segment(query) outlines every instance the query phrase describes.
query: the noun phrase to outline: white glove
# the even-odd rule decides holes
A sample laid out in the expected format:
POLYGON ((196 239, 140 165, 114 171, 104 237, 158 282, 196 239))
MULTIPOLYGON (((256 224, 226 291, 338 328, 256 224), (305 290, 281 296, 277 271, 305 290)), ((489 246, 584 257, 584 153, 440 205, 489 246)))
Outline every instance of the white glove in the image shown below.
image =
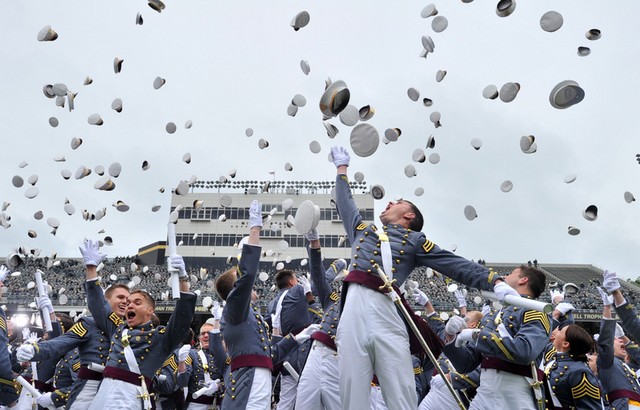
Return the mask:
POLYGON ((298 280, 299 284, 303 287, 304 294, 307 294, 311 292, 311 284, 306 276, 301 276, 298 280))
POLYGON ((467 306, 466 302, 467 290, 465 289, 459 289, 454 292, 454 296, 455 296, 458 302, 459 307, 465 307, 467 306))
POLYGON ((213 316, 214 320, 218 320, 219 321, 221 319, 223 311, 223 307, 216 301, 211 309, 211 312, 213 316))
POLYGON ((620 285, 619 281, 615 272, 610 272, 606 269, 603 274, 603 282, 602 286, 606 291, 610 293, 616 290, 620 290, 620 285))
POLYGON ((455 335, 461 332, 462 330, 467 328, 466 321, 461 316, 455 315, 450 317, 446 324, 445 328, 445 332, 449 335, 455 335))
POLYGON ((48 392, 43 394, 39 397, 36 400, 37 404, 40 406, 47 408, 54 407, 53 402, 51 396, 52 396, 52 392, 48 392))
POLYGON ((483 316, 490 314, 492 306, 489 304, 484 304, 482 308, 482 312, 483 316))
POLYGON ((556 290, 551 289, 550 292, 551 302, 555 304, 563 301, 565 296, 564 291, 556 290))
POLYGON ((262 209, 262 205, 258 200, 253 200, 250 206, 249 211, 249 216, 250 228, 258 227, 262 227, 263 222, 261 213, 262 209))
POLYGON ((43 295, 35 298, 35 300, 37 308, 43 312, 43 314, 47 314, 43 311, 48 311, 48 314, 54 313, 54 311, 52 303, 48 295, 43 295))
POLYGON ((26 327, 22 329, 22 331, 23 341, 25 342, 29 339, 30 333, 29 329, 30 328, 26 327))
POLYGON ((494 287, 494 291, 496 295, 500 301, 504 301, 505 296, 510 295, 520 297, 520 296, 515 289, 514 289, 505 282, 498 282, 494 287))
POLYGON ((429 299, 427 295, 422 291, 417 288, 413 290, 413 294, 411 296, 416 304, 422 306, 426 305, 429 301, 429 299))
POLYGON ((179 277, 187 277, 186 267, 184 262, 183 257, 177 254, 172 254, 169 258, 170 266, 171 268, 176 269, 179 271, 179 277))
POLYGON ((574 310, 575 308, 572 304, 565 302, 560 302, 555 308, 555 310, 557 310, 563 315, 565 315, 570 312, 574 310))
POLYGON ((85 266, 97 266, 105 259, 107 255, 99 252, 99 242, 90 240, 85 240, 79 248, 84 260, 85 266))
POLYGON ((621 338, 625 336, 624 330, 623 329, 619 323, 616 323, 615 336, 615 338, 621 338))
POLYGON ((594 334, 593 337, 594 341, 595 341, 597 342, 599 338, 599 334, 594 334))
POLYGON ((217 379, 212 381, 207 385, 207 390, 203 391, 203 395, 209 396, 213 396, 219 389, 219 383, 220 381, 221 380, 217 379))
POLYGON ((456 338, 455 342, 455 346, 458 347, 464 346, 465 342, 469 342, 474 343, 477 338, 477 334, 479 334, 480 330, 478 329, 463 329, 458 335, 456 338))
POLYGON ((314 229, 304 235, 309 242, 316 240, 319 240, 319 234, 316 227, 314 229))
POLYGON ((608 295, 601 287, 596 287, 597 290, 601 297, 604 306, 609 306, 613 304, 613 297, 612 295, 608 295))
POLYGON ((331 157, 332 161, 336 167, 345 166, 349 166, 350 156, 348 152, 345 148, 340 146, 336 146, 331 148, 331 157))
POLYGON ((179 362, 185 362, 187 358, 191 349, 191 345, 190 344, 186 344, 179 348, 178 357, 179 362))
POLYGON ((35 353, 35 349, 33 345, 31 344, 23 344, 18 347, 18 348, 16 352, 16 358, 19 363, 31 361, 30 360, 34 357, 35 353))
POLYGON ((304 329, 294 337, 296 341, 300 344, 304 343, 305 341, 309 339, 314 332, 320 329, 320 325, 318 324, 313 324, 304 329))
POLYGON ((10 271, 6 266, 2 265, 1 267, 0 265, 0 282, 4 282, 10 271))

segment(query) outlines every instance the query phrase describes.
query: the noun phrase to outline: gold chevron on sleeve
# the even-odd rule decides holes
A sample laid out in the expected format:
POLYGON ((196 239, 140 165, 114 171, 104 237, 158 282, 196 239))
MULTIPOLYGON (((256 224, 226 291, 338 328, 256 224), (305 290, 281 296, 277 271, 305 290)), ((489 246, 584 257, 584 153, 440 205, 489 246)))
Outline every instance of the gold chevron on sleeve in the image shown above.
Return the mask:
POLYGON ((164 362, 163 367, 169 366, 175 371, 178 367, 178 365, 175 359, 175 357, 176 356, 172 355, 164 362))
POLYGON ((366 223, 360 223, 356 228, 356 230, 361 231, 367 228, 368 226, 368 224, 366 223))
POLYGON ((7 331, 7 327, 5 319, 2 317, 0 317, 0 328, 6 332, 7 331))
POLYGON ((72 369, 75 373, 76 372, 80 369, 81 365, 81 363, 79 362, 77 362, 72 365, 72 369))
POLYGON ((552 347, 545 355, 545 359, 548 363, 550 361, 557 352, 555 348, 556 347, 552 347))
POLYGON ((572 397, 575 399, 579 399, 583 397, 589 397, 593 398, 597 400, 601 398, 600 390, 597 386, 593 385, 587 378, 586 373, 583 373, 581 380, 577 385, 571 388, 572 397))
POLYGON ((192 360, 191 356, 187 356, 187 358, 185 362, 188 365, 192 365, 192 360))
POLYGON ((414 375, 418 375, 423 373, 423 368, 420 366, 416 367, 413 368, 414 374, 414 375))
POLYGON ((339 297, 338 293, 334 291, 330 294, 329 299, 334 302, 338 301, 339 297))
POLYGON ((76 322, 69 330, 69 332, 73 333, 82 338, 83 337, 87 334, 87 330, 84 326, 82 322, 76 322))
POLYGON ((422 247, 425 252, 425 253, 429 253, 434 247, 436 245, 431 241, 425 238, 425 241, 422 247))
POLYGON ((122 319, 115 313, 111 313, 109 316, 109 319, 117 326, 118 326, 123 323, 124 323, 122 319))
POLYGON ((535 321, 540 321, 548 334, 550 333, 550 324, 549 317, 545 313, 537 311, 528 311, 524 313, 523 322, 524 323, 535 321))

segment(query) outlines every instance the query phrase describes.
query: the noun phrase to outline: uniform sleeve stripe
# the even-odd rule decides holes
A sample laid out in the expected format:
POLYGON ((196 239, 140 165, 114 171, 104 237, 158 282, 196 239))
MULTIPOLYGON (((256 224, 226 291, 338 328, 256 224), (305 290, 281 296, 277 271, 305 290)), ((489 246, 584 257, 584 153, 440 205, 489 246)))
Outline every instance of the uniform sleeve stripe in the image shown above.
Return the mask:
POLYGON ((79 362, 77 362, 72 365, 72 369, 75 373, 76 372, 80 369, 81 365, 81 363, 79 362))
POLYGON ((112 313, 109 315, 109 319, 117 326, 118 326, 123 323, 123 321, 116 313, 112 313))
POLYGON ((434 248, 435 244, 431 241, 427 239, 425 239, 425 241, 423 245, 422 246, 425 253, 428 253, 434 248))
POLYGON ((87 334, 87 330, 82 323, 83 322, 78 322, 72 326, 69 330, 69 332, 73 333, 82 338, 83 337, 87 334))
POLYGON ((548 334, 550 333, 550 322, 548 316, 542 312, 536 311, 526 311, 523 318, 523 323, 526 323, 538 320, 540 321, 548 334))
POLYGON ((6 332, 7 330, 6 322, 4 318, 2 317, 0 317, 0 328, 6 332))
POLYGON ((575 399, 579 399, 586 396, 596 399, 600 399, 601 396, 599 388, 591 383, 588 379, 586 373, 583 373, 582 379, 579 384, 571 388, 572 397, 575 399))

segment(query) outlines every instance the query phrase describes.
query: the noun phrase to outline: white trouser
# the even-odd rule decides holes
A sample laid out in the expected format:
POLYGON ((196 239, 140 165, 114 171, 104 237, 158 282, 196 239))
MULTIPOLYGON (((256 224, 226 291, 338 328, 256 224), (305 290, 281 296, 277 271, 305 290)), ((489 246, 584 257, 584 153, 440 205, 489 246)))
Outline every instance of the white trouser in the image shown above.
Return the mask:
POLYGON ((433 410, 454 409, 459 408, 457 402, 447 387, 442 377, 438 374, 433 376, 430 383, 430 389, 428 393, 419 405, 419 410, 433 410))
POLYGON ((87 380, 84 384, 82 390, 78 393, 69 410, 88 410, 90 407, 95 397, 99 387, 101 381, 97 380, 87 380))
POLYGON ((96 409, 111 410, 109 409, 118 410, 124 409, 133 410, 141 410, 143 406, 138 386, 122 381, 106 377, 102 380, 98 392, 93 401, 91 407, 96 409))
POLYGON ((249 398, 245 410, 271 410, 271 390, 272 386, 271 371, 265 368, 255 368, 254 375, 249 398))
POLYGON ((370 398, 370 410, 388 410, 388 407, 387 407, 383 397, 382 392, 379 386, 373 386, 372 384, 371 389, 370 398))
POLYGON ((314 340, 304 368, 301 375, 298 386, 298 392, 295 405, 295 409, 316 410, 341 410, 339 386, 339 365, 337 352, 329 348, 320 342, 314 340))
POLYGON ((469 410, 479 409, 486 410, 508 409, 513 410, 536 410, 536 406, 533 397, 533 392, 529 383, 525 377, 493 369, 482 369, 481 373, 480 382, 476 395, 470 405, 469 410))
POLYGON ((190 402, 186 408, 188 410, 208 410, 213 408, 217 408, 215 404, 210 404, 212 405, 197 403, 190 402))
POLYGON ((277 410, 293 410, 295 404, 297 392, 297 384, 295 380, 292 376, 288 375, 282 375, 281 379, 279 401, 276 407, 277 410))
POLYGON ((350 282, 344 307, 337 330, 337 338, 340 372, 340 395, 343 408, 353 410, 368 409, 371 390, 370 385, 374 370, 380 383, 384 399, 391 410, 415 410, 417 406, 417 399, 413 369, 406 326, 399 315, 395 305, 388 296, 355 283, 350 282))

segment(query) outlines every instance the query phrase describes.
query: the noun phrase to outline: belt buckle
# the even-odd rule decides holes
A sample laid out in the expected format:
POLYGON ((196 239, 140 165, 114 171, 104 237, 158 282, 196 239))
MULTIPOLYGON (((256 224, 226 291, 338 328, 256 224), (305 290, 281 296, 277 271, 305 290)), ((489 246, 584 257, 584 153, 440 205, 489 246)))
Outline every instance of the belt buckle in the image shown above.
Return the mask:
POLYGON ((128 335, 121 337, 121 340, 123 347, 128 347, 130 344, 129 340, 129 336, 128 335))

